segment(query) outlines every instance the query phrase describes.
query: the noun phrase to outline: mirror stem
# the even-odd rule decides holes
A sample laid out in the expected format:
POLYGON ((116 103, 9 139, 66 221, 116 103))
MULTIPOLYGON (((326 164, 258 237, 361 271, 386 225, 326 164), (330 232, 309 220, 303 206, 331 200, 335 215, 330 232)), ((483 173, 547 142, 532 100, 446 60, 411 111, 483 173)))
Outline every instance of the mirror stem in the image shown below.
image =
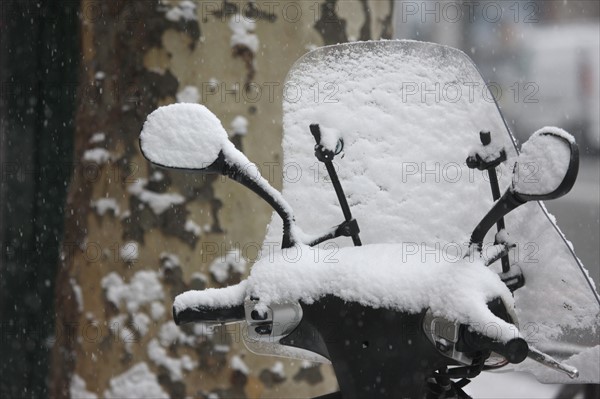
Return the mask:
POLYGON ((286 210, 285 204, 281 204, 281 200, 275 198, 260 184, 245 173, 235 164, 231 165, 223 160, 221 167, 221 173, 243 185, 253 191, 269 204, 278 214, 283 219, 283 232, 282 247, 283 249, 292 247, 295 243, 295 241, 292 237, 291 231, 294 220, 293 214, 287 209, 291 209, 288 205, 286 210))
POLYGON ((476 244, 481 251, 484 238, 488 231, 501 219, 510 212, 512 211, 526 202, 522 200, 509 188, 501 198, 496 203, 493 207, 481 221, 474 230, 471 237, 471 244, 476 244))

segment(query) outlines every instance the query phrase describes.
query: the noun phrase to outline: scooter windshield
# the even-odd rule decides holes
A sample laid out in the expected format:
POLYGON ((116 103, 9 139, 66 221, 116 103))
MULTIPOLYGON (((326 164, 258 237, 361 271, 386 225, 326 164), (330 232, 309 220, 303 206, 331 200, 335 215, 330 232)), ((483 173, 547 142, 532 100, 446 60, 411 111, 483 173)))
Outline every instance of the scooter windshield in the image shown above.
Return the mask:
MULTIPOLYGON (((461 51, 436 44, 408 41, 384 41, 345 44, 321 48, 307 54, 296 63, 288 74, 284 95, 284 171, 283 194, 293 207, 298 225, 307 233, 317 233, 344 220, 338 202, 324 166, 314 158, 315 143, 308 125, 319 124, 323 133, 323 144, 335 149, 343 140, 343 151, 335 157, 334 163, 354 217, 359 222, 362 243, 402 243, 404 259, 398 259, 398 273, 402 273, 403 261, 421 261, 424 267, 433 262, 458 260, 465 256, 471 232, 493 204, 487 173, 468 168, 465 161, 472 149, 481 146, 479 132, 490 131, 492 140, 488 151, 505 150, 508 159, 496 168, 502 193, 510 184, 517 147, 490 90, 471 60, 461 51)), ((526 284, 514 293, 521 334, 532 345, 580 369, 582 380, 598 380, 599 348, 597 330, 600 308, 597 294, 589 277, 559 229, 546 212, 542 203, 530 202, 506 216, 506 229, 516 246, 509 254, 511 265, 520 266, 526 284)), ((543 367, 528 359, 516 368, 531 372, 542 382, 571 382, 565 375, 543 367)), ((281 223, 274 217, 267 233, 267 241, 276 242, 281 236, 281 223)), ((330 242, 320 245, 323 257, 336 250, 330 242)), ((338 246, 352 246, 349 238, 338 238, 333 243, 338 246)), ((492 245, 496 232, 494 228, 484 242, 492 245)), ((489 267, 499 268, 498 261, 489 267)))

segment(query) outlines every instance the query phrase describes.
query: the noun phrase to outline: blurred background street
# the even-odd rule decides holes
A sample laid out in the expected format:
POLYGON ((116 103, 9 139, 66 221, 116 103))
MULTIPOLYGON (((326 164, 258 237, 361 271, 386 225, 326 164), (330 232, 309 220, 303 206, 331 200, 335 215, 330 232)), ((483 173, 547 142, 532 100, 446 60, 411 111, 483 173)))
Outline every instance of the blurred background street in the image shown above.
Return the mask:
POLYGON ((546 203, 547 208, 557 219, 558 224, 567 237, 573 244, 576 252, 590 273, 597 285, 600 280, 600 272, 599 261, 600 257, 599 234, 600 204, 600 158, 588 156, 581 160, 579 175, 576 184, 571 193, 560 199, 546 203))

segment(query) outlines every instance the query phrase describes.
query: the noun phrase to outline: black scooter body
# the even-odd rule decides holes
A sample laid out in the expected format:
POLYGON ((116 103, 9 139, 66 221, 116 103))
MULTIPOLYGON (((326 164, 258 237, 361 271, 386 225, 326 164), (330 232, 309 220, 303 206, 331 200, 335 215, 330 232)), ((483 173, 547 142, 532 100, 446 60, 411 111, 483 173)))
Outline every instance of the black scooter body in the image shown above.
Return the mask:
POLYGON ((310 305, 302 303, 303 315, 302 321, 292 333, 280 341, 281 344, 309 350, 318 353, 331 360, 341 392, 343 399, 362 398, 421 398, 425 397, 426 381, 435 371, 448 365, 451 361, 440 354, 424 334, 422 325, 425 312, 413 314, 386 309, 376 309, 351 302, 345 302, 339 298, 329 295, 310 305))

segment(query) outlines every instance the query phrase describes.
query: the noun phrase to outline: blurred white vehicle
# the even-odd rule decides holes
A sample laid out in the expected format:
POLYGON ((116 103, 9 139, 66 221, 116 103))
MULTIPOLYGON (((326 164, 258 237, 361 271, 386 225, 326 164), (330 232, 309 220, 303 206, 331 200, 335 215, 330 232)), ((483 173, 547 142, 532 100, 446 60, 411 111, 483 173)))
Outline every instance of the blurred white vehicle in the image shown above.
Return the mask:
POLYGON ((549 124, 563 127, 572 133, 581 145, 582 153, 597 153, 600 149, 600 24, 596 23, 556 25, 536 25, 522 26, 522 37, 526 40, 520 40, 517 59, 520 71, 519 82, 511 84, 504 85, 504 91, 500 103, 508 118, 514 120, 516 134, 522 138, 523 132, 529 132, 540 126, 549 124))

